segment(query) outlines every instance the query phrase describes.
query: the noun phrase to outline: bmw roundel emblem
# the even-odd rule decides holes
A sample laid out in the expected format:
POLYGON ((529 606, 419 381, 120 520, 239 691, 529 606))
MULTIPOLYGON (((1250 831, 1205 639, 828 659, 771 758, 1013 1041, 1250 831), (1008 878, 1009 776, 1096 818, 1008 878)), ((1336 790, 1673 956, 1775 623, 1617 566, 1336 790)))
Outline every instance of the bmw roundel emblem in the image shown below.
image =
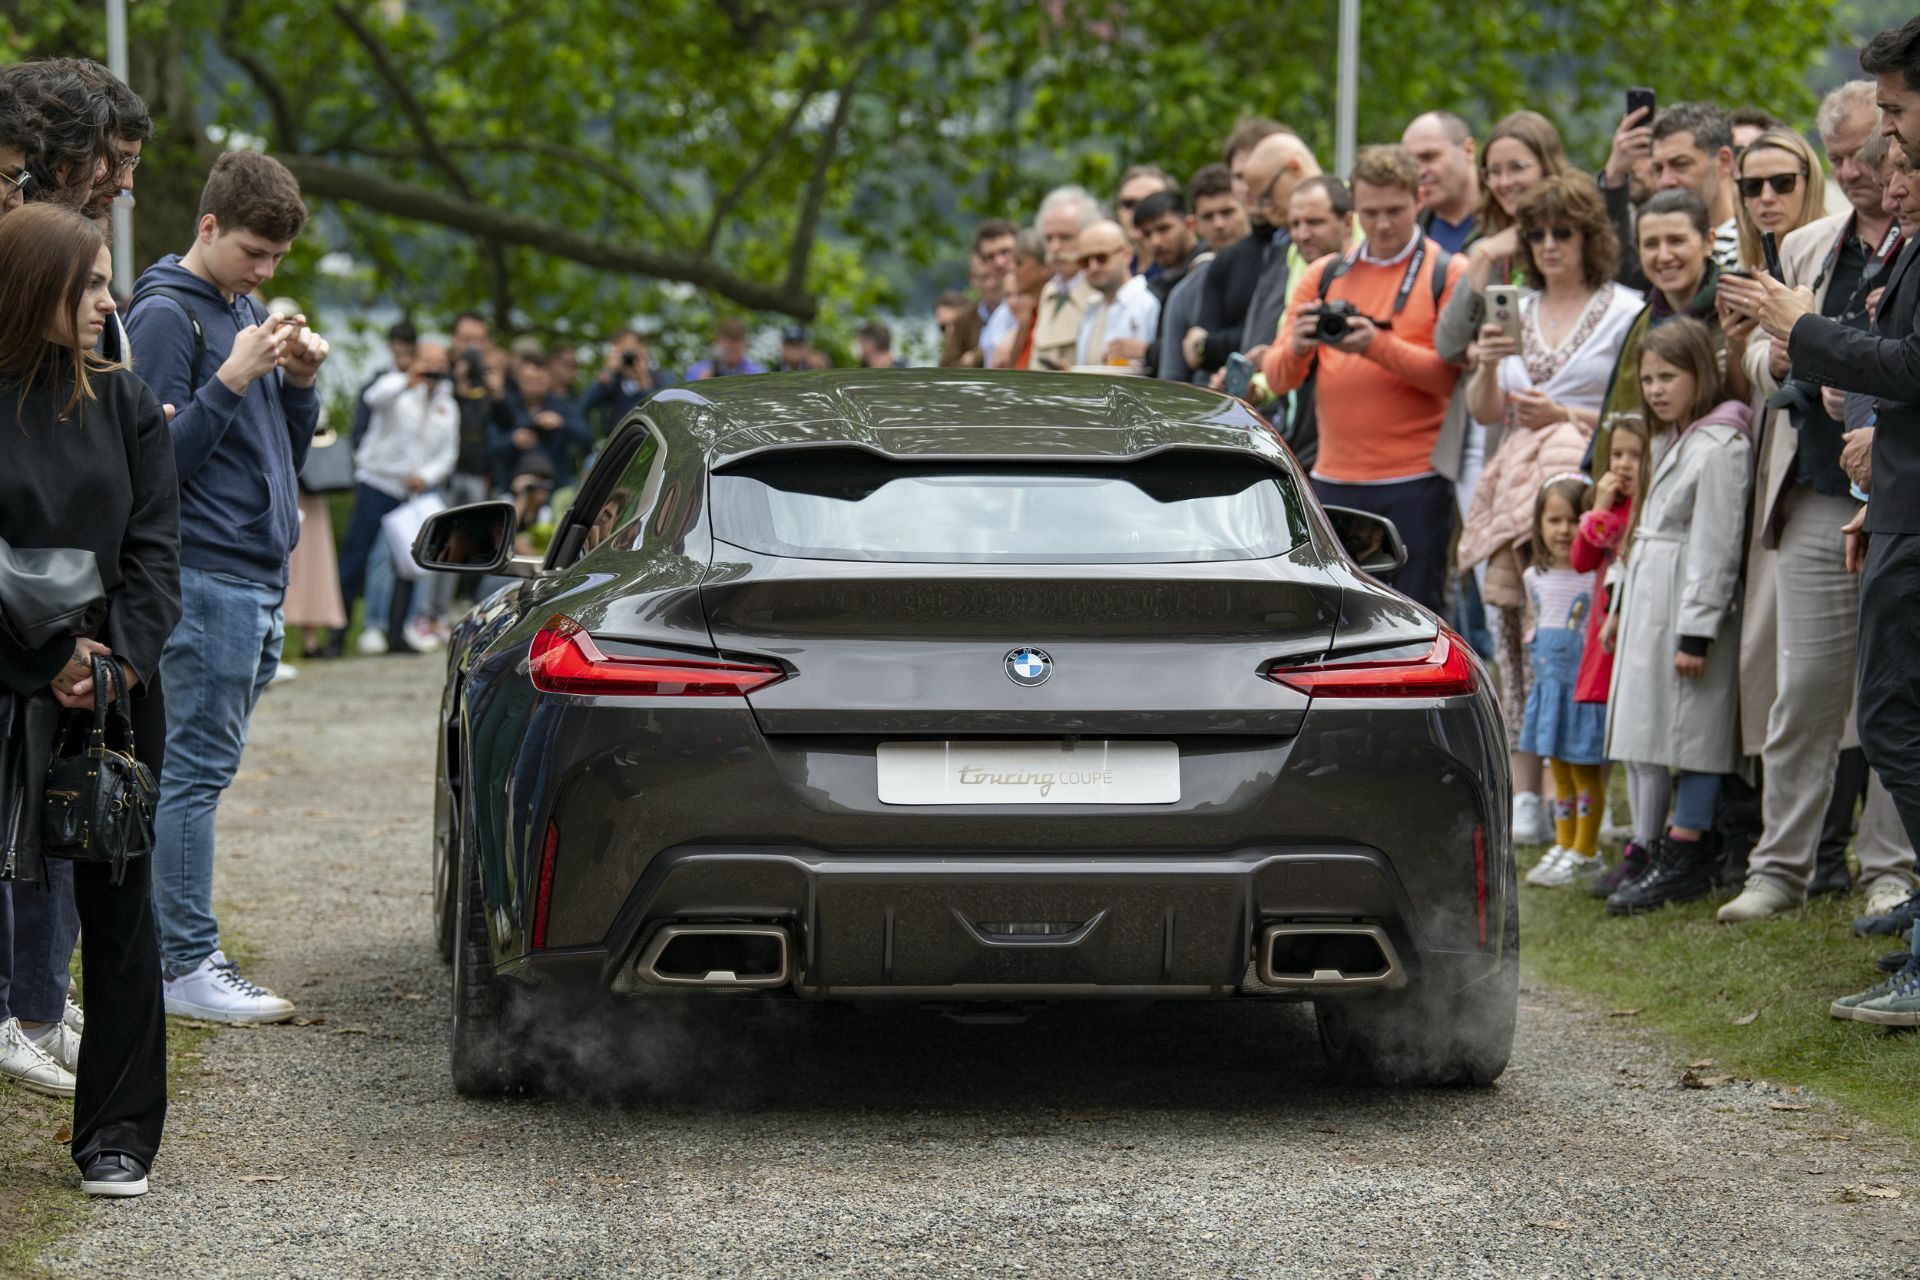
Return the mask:
POLYGON ((1005 658, 1005 665, 1008 676, 1015 684, 1030 687, 1045 683, 1051 674, 1052 661, 1049 655, 1040 649, 1029 647, 1022 647, 1009 651, 1005 658))

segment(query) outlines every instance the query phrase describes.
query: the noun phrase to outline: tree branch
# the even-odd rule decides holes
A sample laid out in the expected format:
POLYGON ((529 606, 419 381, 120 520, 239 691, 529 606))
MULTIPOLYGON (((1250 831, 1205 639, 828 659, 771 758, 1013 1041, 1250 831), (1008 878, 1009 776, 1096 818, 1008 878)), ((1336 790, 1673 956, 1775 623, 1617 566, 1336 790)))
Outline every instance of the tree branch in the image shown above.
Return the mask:
POLYGON ((278 80, 257 57, 242 47, 234 37, 234 30, 243 6, 243 0, 229 0, 223 15, 220 33, 222 52, 247 73, 256 90, 266 102, 281 146, 290 149, 301 146, 299 119, 278 80))
POLYGON ((775 285, 739 277, 705 255, 643 248, 595 237, 546 221, 505 212, 474 200, 460 198, 311 155, 283 153, 280 157, 311 196, 355 203, 385 213, 449 228, 504 245, 523 246, 586 266, 687 283, 753 309, 773 311, 809 320, 817 313, 817 298, 791 282, 775 285))
POLYGON ((745 192, 764 172, 780 149, 790 140, 806 109, 818 92, 828 69, 827 59, 821 58, 815 65, 795 104, 775 134, 765 143, 749 166, 713 206, 702 242, 702 252, 712 254, 724 222, 745 192))
MULTIPOLYGON (((670 220, 654 193, 635 176, 607 158, 579 148, 538 138, 496 139, 444 139, 442 145, 448 152, 540 156, 577 167, 592 173, 645 204, 650 212, 664 224, 670 220)), ((338 145, 316 148, 318 152, 335 152, 375 159, 400 160, 423 160, 427 158, 422 148, 363 145, 344 142, 338 145)))
MULTIPOLYGON (((788 265, 784 286, 789 292, 804 292, 806 269, 825 196, 830 168, 849 114, 858 82, 876 59, 881 49, 880 42, 869 39, 867 50, 840 86, 834 112, 816 153, 801 211, 789 250, 788 265)), ((867 0, 854 26, 854 38, 870 37, 873 24, 887 4, 887 0, 867 0)))

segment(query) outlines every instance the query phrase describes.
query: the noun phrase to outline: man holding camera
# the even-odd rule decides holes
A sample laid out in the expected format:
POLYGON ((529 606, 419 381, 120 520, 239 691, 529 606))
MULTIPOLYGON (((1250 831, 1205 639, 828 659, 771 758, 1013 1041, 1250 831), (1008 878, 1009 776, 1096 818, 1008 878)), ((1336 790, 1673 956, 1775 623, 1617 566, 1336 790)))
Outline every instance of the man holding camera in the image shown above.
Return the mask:
POLYGON ((1319 452, 1311 479, 1322 502, 1376 513, 1395 522, 1407 547, 1408 560, 1394 586, 1428 608, 1442 608, 1454 502, 1451 484, 1431 469, 1430 458, 1459 370, 1433 350, 1433 326, 1466 263, 1417 231, 1419 167, 1403 146, 1363 147, 1350 175, 1354 206, 1366 238, 1356 249, 1320 260, 1306 271, 1293 292, 1285 338, 1267 349, 1263 370, 1274 394, 1284 394, 1315 378, 1319 452))
POLYGON ((677 384, 677 379, 652 361, 645 338, 631 327, 621 327, 612 335, 601 372, 581 400, 580 409, 592 427, 596 438, 604 440, 632 409, 660 390, 677 384))

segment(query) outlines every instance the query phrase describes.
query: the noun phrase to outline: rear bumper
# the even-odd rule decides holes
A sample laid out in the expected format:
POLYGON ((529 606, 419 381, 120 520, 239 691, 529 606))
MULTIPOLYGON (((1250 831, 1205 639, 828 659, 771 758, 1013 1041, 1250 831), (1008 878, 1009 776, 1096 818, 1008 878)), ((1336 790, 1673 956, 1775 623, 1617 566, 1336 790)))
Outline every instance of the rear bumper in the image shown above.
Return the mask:
POLYGON ((510 966, 512 977, 598 987, 618 995, 686 995, 688 987, 651 980, 642 962, 662 929, 676 924, 728 921, 779 926, 791 940, 791 975, 779 990, 805 998, 1008 1000, 1091 998, 1222 998, 1235 995, 1305 998, 1352 994, 1415 982, 1457 990, 1495 971, 1502 943, 1496 930, 1485 948, 1462 950, 1433 944, 1461 933, 1412 901, 1383 854, 1350 846, 1255 848, 1208 856, 858 856, 759 846, 698 846, 665 851, 655 859, 623 909, 605 947, 533 954, 510 966), (1270 933, 1319 924, 1336 933, 1375 937, 1393 975, 1296 972, 1281 978, 1268 966, 1270 933))

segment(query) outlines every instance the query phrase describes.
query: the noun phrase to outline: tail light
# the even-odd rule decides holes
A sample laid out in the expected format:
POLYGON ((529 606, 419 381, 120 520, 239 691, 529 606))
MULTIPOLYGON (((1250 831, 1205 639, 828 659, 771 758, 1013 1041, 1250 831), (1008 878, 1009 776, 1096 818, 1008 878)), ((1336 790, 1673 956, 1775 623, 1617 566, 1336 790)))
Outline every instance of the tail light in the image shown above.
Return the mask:
POLYGON ((1485 828, 1484 823, 1476 823, 1473 833, 1474 868, 1475 874, 1475 898, 1478 945, 1484 948, 1488 943, 1488 886, 1486 861, 1485 828))
POLYGON ((577 621, 557 614, 536 635, 529 654, 529 673, 534 687, 548 693, 599 695, 711 697, 744 695, 784 679, 787 672, 777 667, 711 661, 649 658, 605 654, 577 621))
POLYGON ((1443 628, 1424 657, 1410 659, 1342 661, 1302 667, 1276 667, 1266 672, 1269 680, 1314 697, 1358 699, 1371 698, 1429 698, 1472 694, 1478 683, 1464 641, 1443 628))
POLYGON ((546 830, 542 854, 537 878, 532 929, 532 946, 536 949, 544 949, 546 945, 548 919, 558 835, 556 823, 550 820, 546 830))

